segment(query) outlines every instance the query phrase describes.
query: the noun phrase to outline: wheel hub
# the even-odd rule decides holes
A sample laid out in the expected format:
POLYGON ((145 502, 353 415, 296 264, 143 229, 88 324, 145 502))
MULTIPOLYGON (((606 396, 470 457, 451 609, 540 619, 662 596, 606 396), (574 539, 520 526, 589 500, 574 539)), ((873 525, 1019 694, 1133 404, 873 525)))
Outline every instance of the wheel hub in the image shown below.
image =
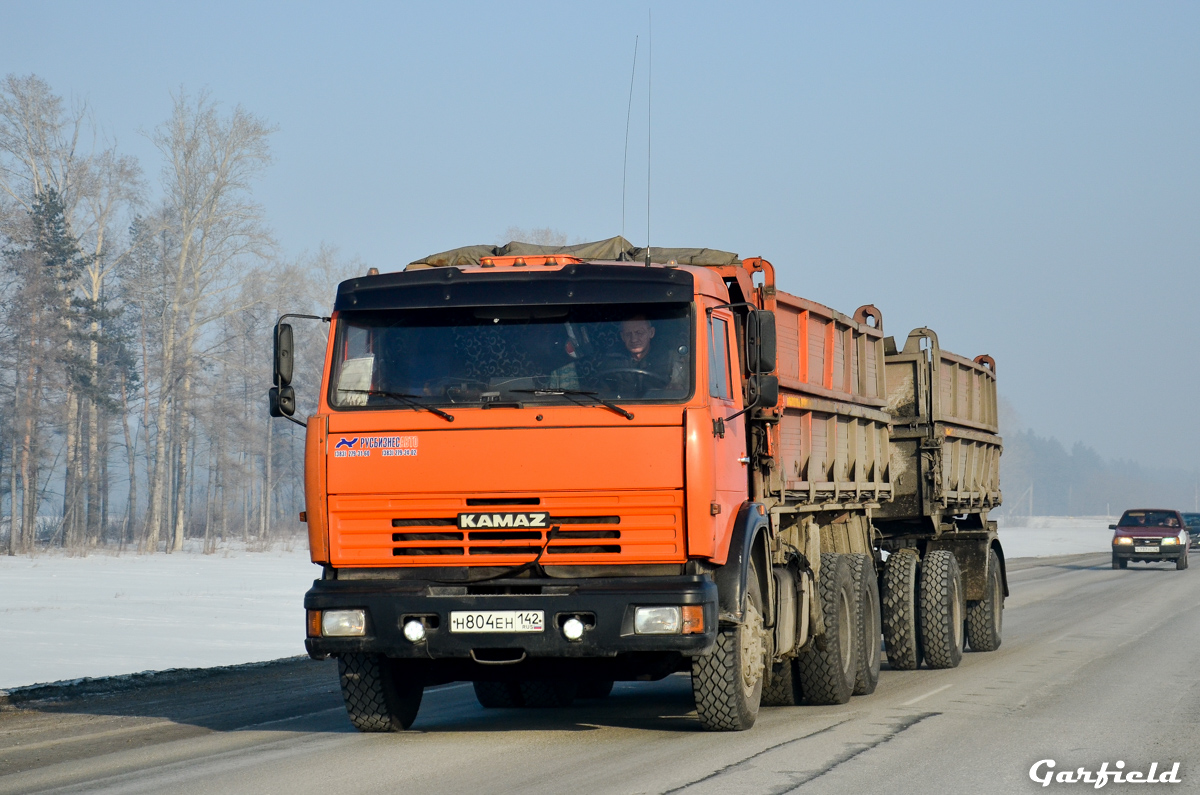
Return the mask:
POLYGON ((740 651, 742 680, 744 689, 749 694, 762 677, 765 663, 765 652, 763 616, 753 603, 747 605, 745 619, 740 628, 740 651))

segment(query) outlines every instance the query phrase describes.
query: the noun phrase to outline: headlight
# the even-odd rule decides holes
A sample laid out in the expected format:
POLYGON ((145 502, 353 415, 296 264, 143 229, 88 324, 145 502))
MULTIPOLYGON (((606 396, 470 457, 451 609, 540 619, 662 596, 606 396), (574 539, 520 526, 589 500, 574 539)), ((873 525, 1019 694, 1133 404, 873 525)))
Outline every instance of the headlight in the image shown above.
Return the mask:
POLYGON ((329 637, 352 637, 365 635, 365 610, 358 609, 350 610, 326 610, 322 612, 322 635, 329 637))
POLYGON ((1116 537, 1113 541, 1114 545, 1131 545, 1133 542, 1132 538, 1126 537, 1116 537))
POLYGON ((681 629, 681 609, 677 606, 669 607, 638 607, 635 612, 635 633, 640 634, 678 634, 681 629))
POLYGON ((1176 545, 1179 543, 1179 539, 1176 537, 1167 537, 1161 539, 1161 544, 1165 546, 1168 545, 1176 545))

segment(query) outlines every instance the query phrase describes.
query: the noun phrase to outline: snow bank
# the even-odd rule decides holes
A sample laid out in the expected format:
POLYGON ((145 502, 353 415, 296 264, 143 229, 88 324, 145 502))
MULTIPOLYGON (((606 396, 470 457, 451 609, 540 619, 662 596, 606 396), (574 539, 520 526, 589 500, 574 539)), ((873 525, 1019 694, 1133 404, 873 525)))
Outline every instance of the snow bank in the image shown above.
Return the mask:
POLYGON ((999 523, 999 536, 1006 558, 1054 556, 1092 552, 1106 552, 1111 550, 1112 531, 1108 529, 1108 525, 1117 521, 1117 517, 1020 517, 1019 521, 1025 526, 1016 526, 1002 519, 999 523))
POLYGON ((92 553, 86 558, 47 553, 32 557, 0 557, 0 618, 3 622, 0 662, 0 688, 88 677, 97 677, 173 668, 221 666, 304 655, 304 615, 301 597, 321 571, 309 561, 306 543, 296 549, 257 553, 225 549, 211 556, 190 552, 152 555, 92 553))
MULTIPOLYGON (((258 553, 232 549, 205 556, 194 550, 172 555, 111 554, 101 551, 82 558, 47 552, 31 558, 0 556, 0 616, 3 620, 0 689, 71 679, 119 675, 151 670, 223 666, 303 655, 304 619, 302 596, 319 573, 302 541, 297 549, 258 553)), ((1023 517, 1024 527, 1000 525, 1000 536, 1007 558, 1046 556, 1108 551, 1111 535, 1106 525, 1116 520, 1104 517, 1023 517)))

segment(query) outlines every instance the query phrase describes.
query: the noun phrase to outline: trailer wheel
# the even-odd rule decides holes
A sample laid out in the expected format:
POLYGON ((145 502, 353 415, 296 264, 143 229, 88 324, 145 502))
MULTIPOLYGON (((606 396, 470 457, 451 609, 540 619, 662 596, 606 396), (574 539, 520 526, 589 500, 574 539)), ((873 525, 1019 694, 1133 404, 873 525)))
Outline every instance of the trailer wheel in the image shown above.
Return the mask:
POLYGON ((523 706, 521 691, 518 683, 501 681, 474 681, 473 686, 477 699, 481 706, 488 709, 505 708, 515 708, 523 706))
POLYGON ((401 731, 409 728, 415 720, 423 696, 423 686, 418 679, 403 676, 403 669, 385 655, 366 653, 349 653, 338 656, 339 680, 348 716, 355 728, 363 732, 378 732, 401 731))
POLYGON ((856 595, 856 626, 861 630, 858 634, 858 666, 855 677, 853 695, 868 695, 874 692, 878 682, 881 663, 881 631, 879 586, 873 558, 865 554, 852 554, 846 556, 850 566, 856 595))
POLYGON ((1001 644, 1002 618, 1004 597, 999 558, 994 550, 989 552, 986 591, 985 599, 968 602, 966 614, 967 640, 971 649, 978 652, 988 652, 996 650, 1001 644))
POLYGON ((588 679, 583 679, 578 682, 578 688, 576 697, 582 699, 603 699, 609 696, 614 686, 614 680, 588 679))
POLYGON ((891 668, 897 670, 914 670, 919 667, 922 659, 918 621, 918 591, 920 558, 914 549, 900 549, 889 556, 884 567, 882 594, 882 623, 887 657, 891 668))
POLYGON ((692 686, 697 715, 703 729, 710 731, 741 731, 753 727, 761 701, 766 671, 767 643, 762 611, 761 589, 755 566, 751 560, 748 573, 748 586, 743 609, 744 619, 738 627, 718 630, 715 647, 709 655, 694 657, 692 661, 692 686))
POLYGON ((795 658, 790 658, 773 665, 768 681, 764 684, 761 703, 766 706, 792 706, 802 703, 802 693, 795 658))
POLYGON ((519 683, 519 688, 524 707, 541 708, 556 708, 570 706, 576 695, 578 685, 575 680, 524 680, 519 683))
POLYGON ((944 669, 957 667, 961 661, 964 642, 964 604, 960 569, 952 552, 945 550, 936 550, 926 554, 922 565, 920 595, 920 626, 926 664, 932 668, 944 669))
POLYGON ((822 553, 818 589, 825 626, 825 634, 797 657, 801 688, 807 703, 819 705, 842 704, 848 702, 854 690, 858 664, 858 650, 861 633, 855 620, 858 600, 856 595, 851 567, 845 556, 832 553, 822 553))

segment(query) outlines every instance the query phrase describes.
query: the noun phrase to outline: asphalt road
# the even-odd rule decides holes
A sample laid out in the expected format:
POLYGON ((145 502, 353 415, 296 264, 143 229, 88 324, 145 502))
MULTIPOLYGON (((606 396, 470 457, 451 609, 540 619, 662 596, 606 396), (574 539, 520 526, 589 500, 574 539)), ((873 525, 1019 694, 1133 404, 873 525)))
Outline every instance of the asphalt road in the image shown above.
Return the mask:
MULTIPOLYGON (((29 702, 0 711, 0 792, 228 793, 561 793, 922 793, 1093 790, 1094 784, 1052 784, 1044 789, 1028 777, 1032 764, 1052 758, 1058 771, 1124 764, 1124 770, 1169 769, 1177 761, 1182 784, 1165 789, 1200 793, 1200 570, 1177 572, 1165 563, 1112 571, 1106 554, 1012 561, 1002 647, 993 653, 967 653, 957 670, 883 671, 877 692, 842 707, 764 708, 751 732, 712 735, 696 729, 687 677, 675 676, 658 683, 618 684, 610 698, 561 710, 482 710, 468 684, 429 690, 412 732, 369 736, 352 731, 342 707, 333 663, 302 660, 128 688, 120 692, 29 702)), ((1105 791, 1145 791, 1143 786, 1109 783, 1105 791)))

